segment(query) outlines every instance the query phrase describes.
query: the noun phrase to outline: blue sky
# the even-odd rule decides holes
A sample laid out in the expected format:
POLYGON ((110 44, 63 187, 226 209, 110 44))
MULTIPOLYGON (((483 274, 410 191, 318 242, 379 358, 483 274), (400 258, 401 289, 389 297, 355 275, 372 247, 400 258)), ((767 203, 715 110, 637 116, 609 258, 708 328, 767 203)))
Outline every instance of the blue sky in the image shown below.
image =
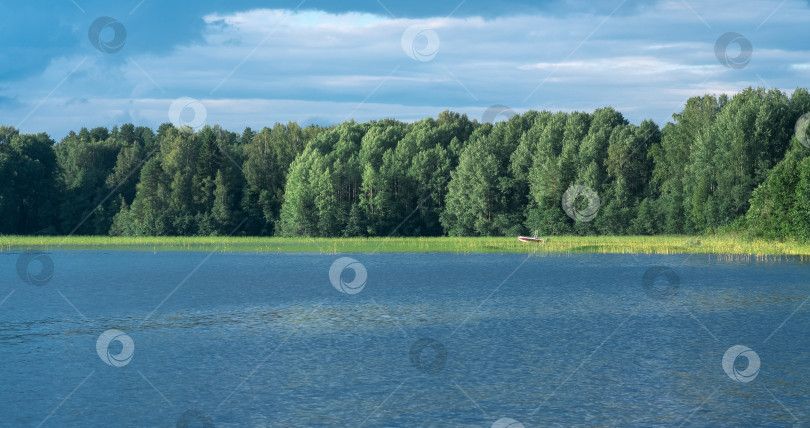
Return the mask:
POLYGON ((359 121, 392 117, 411 122, 450 109, 480 120, 489 106, 502 103, 517 112, 533 109, 590 111, 610 104, 635 123, 648 118, 663 124, 691 95, 733 93, 751 85, 786 90, 810 86, 810 48, 807 43, 810 5, 807 0, 665 1, 463 1, 336 1, 328 0, 198 2, 57 0, 50 2, 0 4, 0 123, 19 127, 24 132, 46 131, 57 140, 73 129, 129 123, 156 127, 162 122, 219 124, 235 131, 289 121, 330 124, 353 118, 359 121), (717 39, 729 32, 738 33, 737 41, 718 49, 717 39), (90 36, 91 26, 101 17, 112 17, 94 38, 90 36), (124 42, 119 51, 103 44, 117 36, 124 42), (726 66, 722 61, 739 57, 740 66, 726 66), (748 43, 753 47, 750 54, 740 49, 748 43))

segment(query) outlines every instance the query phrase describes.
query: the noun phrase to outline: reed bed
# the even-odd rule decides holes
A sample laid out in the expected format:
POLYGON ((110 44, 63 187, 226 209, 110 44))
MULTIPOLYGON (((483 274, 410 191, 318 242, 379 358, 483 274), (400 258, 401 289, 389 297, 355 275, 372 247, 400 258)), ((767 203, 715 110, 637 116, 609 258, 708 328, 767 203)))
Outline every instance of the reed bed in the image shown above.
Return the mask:
POLYGON ((810 244, 788 240, 782 241, 747 238, 733 235, 703 236, 562 236, 550 237, 546 243, 523 243, 512 237, 435 237, 413 238, 394 237, 390 238, 305 238, 253 237, 151 237, 57 236, 0 236, 0 252, 21 251, 88 250, 153 251, 260 252, 273 253, 304 252, 324 254, 353 253, 518 253, 574 254, 579 253, 624 254, 712 254, 729 256, 730 259, 765 259, 783 256, 793 256, 810 257, 810 244))

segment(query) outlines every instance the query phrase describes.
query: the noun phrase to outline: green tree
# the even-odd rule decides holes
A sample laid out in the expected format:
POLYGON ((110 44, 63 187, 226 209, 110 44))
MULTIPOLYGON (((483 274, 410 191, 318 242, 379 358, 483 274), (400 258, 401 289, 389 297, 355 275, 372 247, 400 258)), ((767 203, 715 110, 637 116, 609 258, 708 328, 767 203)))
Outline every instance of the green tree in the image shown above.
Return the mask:
POLYGON ((57 184, 58 164, 53 148, 54 142, 45 134, 20 134, 16 129, 9 127, 0 127, 0 175, 3 185, 0 193, 0 233, 11 234, 53 234, 57 232, 58 206, 59 189, 57 184))
POLYGON ((447 209, 443 212, 441 220, 445 228, 451 236, 484 236, 492 234, 495 228, 495 219, 499 196, 497 190, 498 163, 495 157, 486 147, 486 138, 480 138, 471 144, 462 152, 458 168, 452 174, 446 203, 447 209))

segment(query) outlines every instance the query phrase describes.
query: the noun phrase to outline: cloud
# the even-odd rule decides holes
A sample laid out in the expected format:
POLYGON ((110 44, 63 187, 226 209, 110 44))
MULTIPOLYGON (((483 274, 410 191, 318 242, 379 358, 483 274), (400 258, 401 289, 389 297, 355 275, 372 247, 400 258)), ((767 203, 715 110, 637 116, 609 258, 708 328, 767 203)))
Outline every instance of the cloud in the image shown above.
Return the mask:
MULTIPOLYGON (((304 124, 331 125, 354 119, 359 120, 394 118, 407 122, 413 122, 429 117, 434 117, 450 107, 443 105, 405 105, 392 103, 312 101, 277 99, 217 99, 199 99, 205 108, 207 116, 206 125, 228 124, 227 128, 234 131, 240 131, 246 127, 257 129, 279 122, 295 121, 304 124)), ((111 124, 134 123, 158 124, 170 122, 169 109, 174 99, 147 98, 124 100, 117 98, 53 98, 38 108, 36 114, 27 119, 25 128, 42 130, 51 127, 77 130, 83 126, 89 128, 111 124), (59 114, 67 110, 71 111, 70 115, 59 114)), ((459 106, 470 115, 472 119, 480 119, 487 108, 473 105, 459 106)), ((50 135, 58 140, 66 133, 59 133, 50 135)), ((565 110, 561 106, 553 110, 565 110)))
MULTIPOLYGON (((492 104, 504 104, 517 111, 535 109, 589 110, 611 104, 636 123, 648 117, 658 121, 676 111, 688 96, 714 92, 728 93, 766 83, 790 90, 806 82, 810 53, 803 41, 810 10, 804 1, 788 0, 781 6, 765 0, 702 3, 668 0, 650 4, 634 3, 613 13, 613 9, 578 7, 566 12, 532 11, 526 14, 479 16, 470 13, 416 18, 393 17, 385 12, 327 12, 323 10, 253 9, 235 12, 202 13, 198 32, 158 51, 141 50, 110 55, 93 50, 54 56, 43 72, 3 81, 0 96, 18 100, 16 107, 0 102, 0 115, 13 125, 42 103, 25 122, 24 131, 45 130, 57 136, 82 126, 110 126, 124 120, 152 126, 168 120, 167 108, 176 97, 200 98, 208 108, 208 121, 229 128, 258 127, 280 121, 340 122, 347 117, 364 120, 392 117, 410 121, 450 109, 476 117, 492 104), (750 40, 755 49, 750 64, 739 71, 722 66, 715 56, 715 41, 726 31, 738 32, 750 40), (418 61, 408 56, 402 47, 403 32, 414 25, 436 34, 438 53, 431 61, 418 61)), ((414 37, 414 50, 427 49, 428 37, 414 37)), ((146 29, 133 28, 133 35, 146 29)))
POLYGON ((610 71, 629 79, 635 79, 642 76, 654 76, 660 79, 667 78, 670 73, 690 73, 696 75, 706 75, 716 71, 721 65, 690 65, 663 60, 653 57, 630 56, 626 57, 602 58, 586 61, 575 61, 552 63, 538 63, 518 67, 522 70, 541 70, 552 71, 558 69, 569 76, 573 73, 588 75, 594 70, 610 71))

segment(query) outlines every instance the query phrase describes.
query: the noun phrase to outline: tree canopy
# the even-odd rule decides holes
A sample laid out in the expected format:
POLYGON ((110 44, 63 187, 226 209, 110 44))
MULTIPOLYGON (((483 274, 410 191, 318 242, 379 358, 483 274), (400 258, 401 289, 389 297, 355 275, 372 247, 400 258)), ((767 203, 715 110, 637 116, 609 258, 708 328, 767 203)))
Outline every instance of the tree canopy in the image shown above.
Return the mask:
POLYGON ((258 131, 247 128, 239 134, 211 125, 196 131, 165 124, 154 130, 130 124, 69 133, 56 144, 47 134, 20 134, 14 127, 0 126, 0 234, 16 234, 336 236, 497 236, 539 230, 544 234, 696 234, 737 227, 757 236, 810 238, 810 136, 796 136, 797 120, 810 111, 810 96, 805 89, 796 89, 790 96, 780 91, 749 88, 732 97, 709 95, 691 98, 663 129, 650 120, 631 125, 618 111, 608 107, 589 112, 530 111, 490 125, 450 111, 411 124, 391 119, 361 123, 352 121, 329 127, 278 124, 258 131))

